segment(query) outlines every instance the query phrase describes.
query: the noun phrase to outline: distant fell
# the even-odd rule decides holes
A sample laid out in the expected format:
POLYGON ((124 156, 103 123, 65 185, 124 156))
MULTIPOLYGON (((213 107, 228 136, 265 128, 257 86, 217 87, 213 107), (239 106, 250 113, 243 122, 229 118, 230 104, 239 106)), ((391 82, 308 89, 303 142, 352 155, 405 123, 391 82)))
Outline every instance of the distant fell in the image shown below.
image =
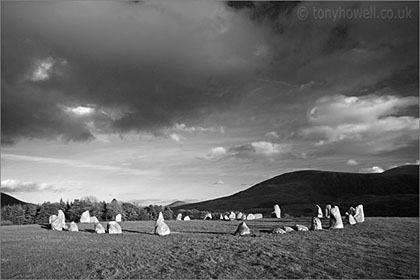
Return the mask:
POLYGON ((5 193, 1 192, 1 204, 2 208, 4 206, 20 204, 28 204, 30 203, 24 202, 12 196, 5 193))
POLYGON ((166 206, 171 208, 175 207, 178 207, 189 203, 185 201, 176 201, 172 203, 166 206))
POLYGON ((280 175, 257 184, 245 190, 226 197, 195 203, 172 207, 174 210, 181 209, 191 209, 219 211, 237 210, 247 212, 259 212, 269 216, 275 204, 279 204, 283 212, 295 216, 312 216, 316 214, 315 204, 319 204, 323 209, 327 203, 337 204, 343 214, 351 205, 364 204, 366 216, 419 216, 419 165, 408 165, 391 169, 383 173, 367 174, 310 170, 297 171, 280 175))

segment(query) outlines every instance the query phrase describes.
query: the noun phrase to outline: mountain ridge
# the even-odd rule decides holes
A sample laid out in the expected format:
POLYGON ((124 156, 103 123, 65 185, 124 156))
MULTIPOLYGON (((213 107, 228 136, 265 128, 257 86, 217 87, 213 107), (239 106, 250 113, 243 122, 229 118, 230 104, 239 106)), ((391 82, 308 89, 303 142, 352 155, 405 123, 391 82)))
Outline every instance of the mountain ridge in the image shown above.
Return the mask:
POLYGON ((367 216, 418 216, 419 174, 418 165, 408 165, 394 168, 382 173, 374 173, 364 174, 358 173, 310 170, 302 170, 282 174, 263 181, 247 189, 228 196, 196 203, 173 207, 174 210, 181 209, 191 209, 219 211, 237 210, 247 212, 263 212, 267 217, 271 212, 274 204, 279 204, 284 212, 296 216, 313 216, 316 210, 315 204, 324 205, 330 203, 339 205, 343 213, 349 206, 364 203, 367 216))

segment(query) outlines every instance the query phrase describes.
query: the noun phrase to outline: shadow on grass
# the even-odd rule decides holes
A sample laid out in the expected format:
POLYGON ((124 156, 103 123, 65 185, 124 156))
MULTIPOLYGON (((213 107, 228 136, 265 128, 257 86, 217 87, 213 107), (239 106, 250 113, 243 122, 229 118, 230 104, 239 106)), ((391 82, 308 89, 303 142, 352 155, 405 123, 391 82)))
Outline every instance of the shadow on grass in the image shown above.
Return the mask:
POLYGON ((41 228, 49 230, 53 230, 52 229, 50 224, 38 224, 42 227, 41 228))
POLYGON ((215 232, 199 231, 179 231, 181 232, 175 232, 178 233, 197 234, 209 234, 224 235, 228 235, 233 233, 223 232, 215 232))
POLYGON ((147 235, 154 235, 154 233, 150 232, 144 232, 132 230, 122 229, 123 232, 136 233, 147 235))

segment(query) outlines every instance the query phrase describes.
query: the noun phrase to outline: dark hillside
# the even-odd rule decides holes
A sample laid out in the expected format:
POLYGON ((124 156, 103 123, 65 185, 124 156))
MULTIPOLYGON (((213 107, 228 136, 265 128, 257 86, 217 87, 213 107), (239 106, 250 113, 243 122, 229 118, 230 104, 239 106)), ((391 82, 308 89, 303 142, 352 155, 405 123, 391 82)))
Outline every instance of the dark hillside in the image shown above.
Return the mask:
POLYGON ((5 193, 1 192, 1 206, 13 205, 20 204, 30 204, 25 202, 24 202, 16 198, 5 193))
POLYGON ((311 216, 315 214, 315 204, 319 204, 322 208, 327 202, 339 205, 343 213, 349 206, 361 203, 365 205, 366 216, 419 216, 419 178, 418 165, 395 168, 381 174, 365 174, 309 170, 293 172, 274 177, 235 194, 217 199, 174 207, 176 209, 223 210, 237 210, 249 212, 262 212, 269 216, 274 204, 279 204, 284 212, 296 216, 311 216))

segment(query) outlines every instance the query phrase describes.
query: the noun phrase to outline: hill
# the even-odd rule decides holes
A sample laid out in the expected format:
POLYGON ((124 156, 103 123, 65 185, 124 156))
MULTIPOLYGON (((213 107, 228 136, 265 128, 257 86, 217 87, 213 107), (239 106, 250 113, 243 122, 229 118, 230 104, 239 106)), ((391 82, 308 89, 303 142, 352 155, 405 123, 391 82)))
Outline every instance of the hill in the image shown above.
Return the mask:
POLYGON ((322 208, 327 203, 338 204, 343 214, 351 205, 364 204, 366 216, 419 216, 419 165, 397 167, 380 174, 365 174, 309 170, 286 173, 272 178, 257 184, 245 190, 229 196, 202 202, 173 207, 174 210, 181 209, 192 209, 218 211, 237 210, 247 212, 260 212, 270 216, 274 204, 279 204, 283 212, 295 216, 314 216, 316 209, 315 204, 319 204, 322 208))
POLYGON ((189 203, 185 201, 176 201, 172 203, 166 206, 171 208, 175 207, 178 207, 189 203))
POLYGON ((21 201, 22 200, 17 199, 14 197, 5 193, 1 192, 1 206, 13 205, 20 204, 29 204, 29 203, 21 201))

